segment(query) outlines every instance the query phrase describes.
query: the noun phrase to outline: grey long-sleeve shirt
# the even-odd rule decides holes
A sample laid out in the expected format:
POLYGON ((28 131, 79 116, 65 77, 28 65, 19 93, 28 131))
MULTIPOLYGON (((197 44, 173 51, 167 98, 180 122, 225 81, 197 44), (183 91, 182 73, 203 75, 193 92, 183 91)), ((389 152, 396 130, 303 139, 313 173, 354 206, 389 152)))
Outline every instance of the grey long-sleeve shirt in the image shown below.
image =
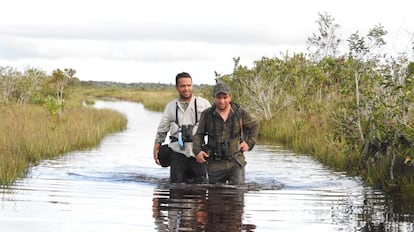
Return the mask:
MULTIPOLYGON (((169 102, 165 108, 159 124, 157 130, 155 138, 155 143, 162 144, 165 140, 168 132, 170 136, 178 138, 178 133, 179 125, 193 125, 194 127, 192 135, 197 130, 198 122, 196 126, 195 103, 194 105, 195 98, 197 105, 197 117, 200 118, 203 111, 211 106, 210 102, 204 98, 200 97, 193 96, 188 106, 184 111, 180 103, 179 98, 173 100, 169 102), (178 125, 176 122, 176 115, 178 115, 178 125)), ((183 154, 189 157, 194 157, 194 154, 192 150, 193 147, 192 142, 185 142, 185 149, 181 150, 179 146, 177 141, 170 141, 169 146, 175 151, 183 154)))

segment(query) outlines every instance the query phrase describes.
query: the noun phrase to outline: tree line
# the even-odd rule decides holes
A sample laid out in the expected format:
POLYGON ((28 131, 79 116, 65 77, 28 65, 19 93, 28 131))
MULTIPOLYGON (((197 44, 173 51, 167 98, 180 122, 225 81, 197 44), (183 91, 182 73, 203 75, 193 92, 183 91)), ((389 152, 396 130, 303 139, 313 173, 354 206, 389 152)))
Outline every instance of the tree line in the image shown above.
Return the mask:
MULTIPOLYGON (((7 66, 0 66, 0 105, 6 106, 11 104, 24 105, 28 104, 43 105, 47 107, 51 114, 58 115, 62 113, 62 110, 65 106, 65 99, 67 100, 73 87, 81 86, 86 89, 91 88, 98 88, 110 90, 121 89, 134 91, 145 90, 174 90, 175 84, 135 82, 137 83, 126 83, 111 81, 85 81, 79 80, 76 76, 76 70, 72 68, 56 69, 49 74, 46 71, 34 68, 28 68, 24 70, 19 70, 13 67, 7 66)), ((195 88, 204 88, 206 85, 196 85, 195 88)))
POLYGON ((53 70, 50 75, 41 70, 33 68, 29 68, 23 71, 20 71, 12 67, 0 67, 0 89, 1 93, 0 104, 4 105, 11 104, 42 104, 46 105, 51 114, 58 115, 60 114, 64 106, 64 93, 67 86, 74 82, 79 81, 75 76, 76 70, 70 68, 53 70))
MULTIPOLYGON (((414 190, 414 168, 410 162, 414 155, 414 64, 407 51, 395 57, 381 53, 382 49, 386 44, 385 37, 388 33, 382 25, 375 25, 366 35, 356 32, 346 39, 348 50, 339 56, 338 48, 342 41, 337 34, 340 27, 328 13, 319 13, 319 32, 307 37, 308 52, 280 58, 271 58, 263 57, 255 62, 253 67, 249 68, 240 64, 240 58, 234 58, 234 68, 232 74, 218 75, 217 79, 227 82, 231 85, 235 99, 257 114, 264 121, 261 131, 272 128, 273 132, 269 134, 262 133, 263 138, 277 136, 279 128, 271 126, 289 118, 284 124, 292 124, 290 134, 299 132, 304 124, 309 124, 305 132, 296 134, 297 137, 308 136, 303 142, 309 144, 316 132, 324 134, 319 137, 320 143, 314 143, 315 149, 307 147, 306 152, 317 153, 321 147, 331 147, 324 150, 327 154, 312 154, 348 173, 361 174, 369 184, 388 190, 399 190, 404 189, 408 192, 414 190)), ((300 138, 294 138, 286 144, 293 147, 300 138)))

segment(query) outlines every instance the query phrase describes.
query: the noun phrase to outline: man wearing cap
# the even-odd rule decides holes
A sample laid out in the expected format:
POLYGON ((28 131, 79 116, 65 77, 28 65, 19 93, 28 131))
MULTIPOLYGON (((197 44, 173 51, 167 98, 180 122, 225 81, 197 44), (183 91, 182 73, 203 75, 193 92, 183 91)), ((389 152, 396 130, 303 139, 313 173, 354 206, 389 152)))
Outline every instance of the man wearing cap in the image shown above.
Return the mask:
POLYGON ((192 147, 193 149, 192 137, 197 127, 200 116, 203 111, 211 106, 208 100, 201 97, 194 96, 192 92, 192 79, 189 73, 184 72, 176 74, 176 87, 179 97, 169 102, 165 108, 156 132, 153 150, 153 154, 155 162, 163 167, 170 166, 170 183, 197 182, 203 182, 206 178, 206 174, 205 165, 196 162, 192 147), (164 142, 168 132, 170 135, 169 149, 160 145, 164 142))
POLYGON ((196 156, 196 161, 201 164, 208 163, 207 170, 209 184, 221 183, 225 184, 238 185, 244 184, 245 172, 244 168, 246 164, 244 152, 252 150, 257 140, 259 129, 259 123, 247 111, 231 101, 231 92, 229 87, 226 83, 218 82, 214 88, 214 104, 203 112, 201 116, 199 126, 193 138, 193 151, 196 156), (208 137, 208 142, 204 146, 204 136, 208 137))

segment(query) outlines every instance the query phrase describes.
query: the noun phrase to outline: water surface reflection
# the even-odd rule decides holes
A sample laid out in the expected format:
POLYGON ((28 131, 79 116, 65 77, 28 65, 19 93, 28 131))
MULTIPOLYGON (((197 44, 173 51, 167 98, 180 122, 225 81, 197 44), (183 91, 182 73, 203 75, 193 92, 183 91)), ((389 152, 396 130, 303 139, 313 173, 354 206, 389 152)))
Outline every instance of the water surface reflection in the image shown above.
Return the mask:
POLYGON ((174 187, 168 189, 162 188, 157 188, 154 190, 153 207, 153 214, 158 231, 208 231, 215 232, 224 231, 228 232, 245 231, 254 231, 256 225, 243 223, 244 203, 244 194, 247 189, 239 188, 232 188, 220 186, 200 186, 174 187))

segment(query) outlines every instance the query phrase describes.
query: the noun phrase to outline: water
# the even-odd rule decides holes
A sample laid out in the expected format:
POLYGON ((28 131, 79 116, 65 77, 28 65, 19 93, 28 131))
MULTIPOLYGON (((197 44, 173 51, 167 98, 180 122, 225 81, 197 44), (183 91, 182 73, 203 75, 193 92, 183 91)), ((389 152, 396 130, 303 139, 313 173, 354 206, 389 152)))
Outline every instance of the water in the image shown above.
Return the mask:
POLYGON ((365 187, 360 180, 330 170, 309 157, 293 153, 276 146, 257 145, 253 151, 246 154, 247 159, 246 174, 247 188, 236 188, 225 186, 193 185, 168 185, 169 169, 155 165, 152 156, 154 134, 161 114, 145 110, 141 104, 126 102, 108 102, 98 101, 94 107, 115 109, 125 114, 128 118, 128 125, 125 131, 107 136, 98 147, 90 150, 70 153, 58 159, 42 161, 39 165, 29 169, 27 177, 20 179, 8 189, 3 189, 0 206, 0 230, 9 232, 18 231, 81 231, 218 231, 414 231, 414 203, 412 199, 406 199, 396 196, 388 196, 380 191, 365 187))

